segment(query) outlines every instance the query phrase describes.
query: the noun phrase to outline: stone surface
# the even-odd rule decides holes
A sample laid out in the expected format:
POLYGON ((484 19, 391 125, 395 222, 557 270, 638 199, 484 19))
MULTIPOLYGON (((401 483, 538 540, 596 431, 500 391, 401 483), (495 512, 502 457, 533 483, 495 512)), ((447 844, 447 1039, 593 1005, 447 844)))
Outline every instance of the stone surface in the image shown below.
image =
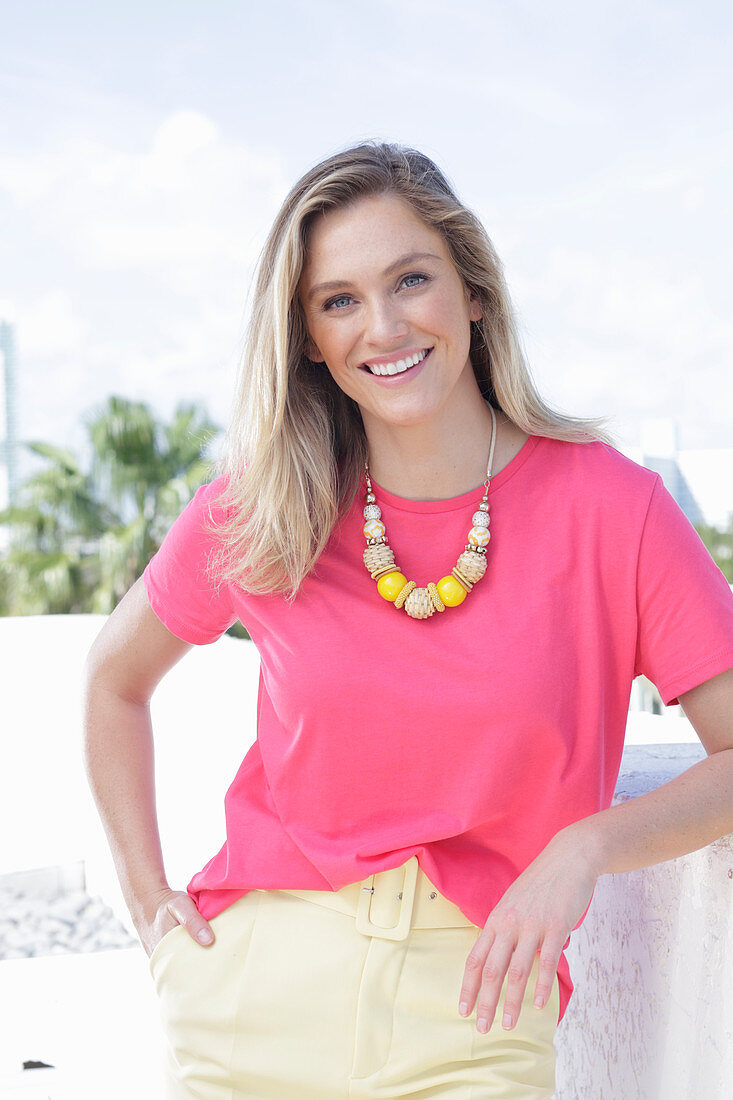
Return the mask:
POLYGON ((21 886, 7 884, 0 880, 0 960, 34 957, 64 953, 80 953, 130 947, 138 942, 103 901, 79 890, 47 897, 27 896, 21 886))
MULTIPOLYGON (((573 932, 567 954, 575 990, 556 1037, 558 1087, 555 1100, 601 1100, 729 1100, 733 1093, 733 834, 695 852, 639 870, 599 877, 588 914, 580 928, 573 932)), ((666 782, 707 755, 700 745, 626 746, 614 802, 624 802, 666 782)))

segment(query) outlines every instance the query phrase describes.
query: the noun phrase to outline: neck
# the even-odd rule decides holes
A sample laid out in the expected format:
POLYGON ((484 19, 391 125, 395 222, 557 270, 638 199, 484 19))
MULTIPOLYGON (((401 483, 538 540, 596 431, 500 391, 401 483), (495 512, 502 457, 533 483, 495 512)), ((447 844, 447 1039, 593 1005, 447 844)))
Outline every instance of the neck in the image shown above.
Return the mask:
MULTIPOLYGON (((425 501, 449 499, 481 486, 486 479, 492 436, 492 419, 488 404, 482 399, 457 421, 446 417, 425 423, 395 428, 381 420, 372 425, 365 424, 368 446, 370 475, 378 486, 406 499, 425 501)), ((511 460, 528 437, 499 410, 495 410, 497 436, 492 463, 492 477, 511 460)))

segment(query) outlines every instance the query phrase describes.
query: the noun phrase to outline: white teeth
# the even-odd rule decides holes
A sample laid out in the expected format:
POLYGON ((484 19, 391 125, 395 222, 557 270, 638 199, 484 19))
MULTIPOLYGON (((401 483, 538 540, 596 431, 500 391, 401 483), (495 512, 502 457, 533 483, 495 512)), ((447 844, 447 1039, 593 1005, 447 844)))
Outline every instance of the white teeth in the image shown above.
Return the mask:
POLYGON ((367 363, 368 368, 373 374, 384 375, 392 375, 403 372, 424 359, 430 349, 426 349, 417 353, 406 359, 399 360, 395 363, 390 363, 379 366, 369 366, 367 363))

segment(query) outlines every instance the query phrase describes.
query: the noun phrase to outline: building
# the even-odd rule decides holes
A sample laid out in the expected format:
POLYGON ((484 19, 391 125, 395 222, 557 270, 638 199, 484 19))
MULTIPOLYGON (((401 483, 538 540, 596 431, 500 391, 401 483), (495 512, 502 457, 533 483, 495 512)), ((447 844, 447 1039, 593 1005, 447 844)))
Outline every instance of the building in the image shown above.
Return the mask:
POLYGON ((678 422, 669 418, 642 421, 639 447, 626 449, 627 456, 660 474, 666 487, 694 526, 703 523, 725 529, 733 515, 733 448, 699 449, 678 449, 678 422))
MULTIPOLYGON (((640 436, 641 447, 626 450, 628 457, 660 474, 665 486, 693 525, 705 524, 725 528, 733 512, 733 448, 722 449, 680 450, 678 446, 678 423, 670 418, 642 421, 640 436)), ((657 688, 642 675, 633 682, 630 705, 631 711, 643 711, 658 715, 666 711, 657 688)), ((671 713, 679 713, 679 708, 674 707, 671 713)))
POLYGON ((14 501, 17 487, 17 403, 14 329, 6 320, 0 320, 0 509, 4 509, 14 501))

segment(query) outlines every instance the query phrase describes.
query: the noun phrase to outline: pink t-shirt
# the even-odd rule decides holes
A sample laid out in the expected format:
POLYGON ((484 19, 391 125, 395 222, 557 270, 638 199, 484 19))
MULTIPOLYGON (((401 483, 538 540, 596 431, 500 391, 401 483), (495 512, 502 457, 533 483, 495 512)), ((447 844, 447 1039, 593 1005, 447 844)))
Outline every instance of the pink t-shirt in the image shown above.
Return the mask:
MULTIPOLYGON (((656 684, 665 702, 733 666, 733 594, 699 538, 658 477, 603 443, 575 444, 533 435, 490 483, 491 533, 486 573, 460 606, 417 621, 381 598, 363 563, 363 494, 361 490, 292 604, 282 596, 253 596, 230 584, 213 588, 202 571, 212 544, 202 525, 205 508, 225 479, 202 486, 182 512, 143 573, 151 608, 172 633, 193 644, 210 644, 240 618, 261 655, 256 736, 225 796, 227 843, 188 883, 188 891, 207 920, 253 888, 337 889, 415 856, 432 883, 480 928, 511 883, 562 827, 611 805, 621 760, 632 679, 641 672, 656 684)), ((448 574, 463 548, 483 487, 446 500, 413 502, 372 483, 398 566, 421 586, 448 574)), ((564 951, 558 967, 561 1020, 573 988, 564 951)))

